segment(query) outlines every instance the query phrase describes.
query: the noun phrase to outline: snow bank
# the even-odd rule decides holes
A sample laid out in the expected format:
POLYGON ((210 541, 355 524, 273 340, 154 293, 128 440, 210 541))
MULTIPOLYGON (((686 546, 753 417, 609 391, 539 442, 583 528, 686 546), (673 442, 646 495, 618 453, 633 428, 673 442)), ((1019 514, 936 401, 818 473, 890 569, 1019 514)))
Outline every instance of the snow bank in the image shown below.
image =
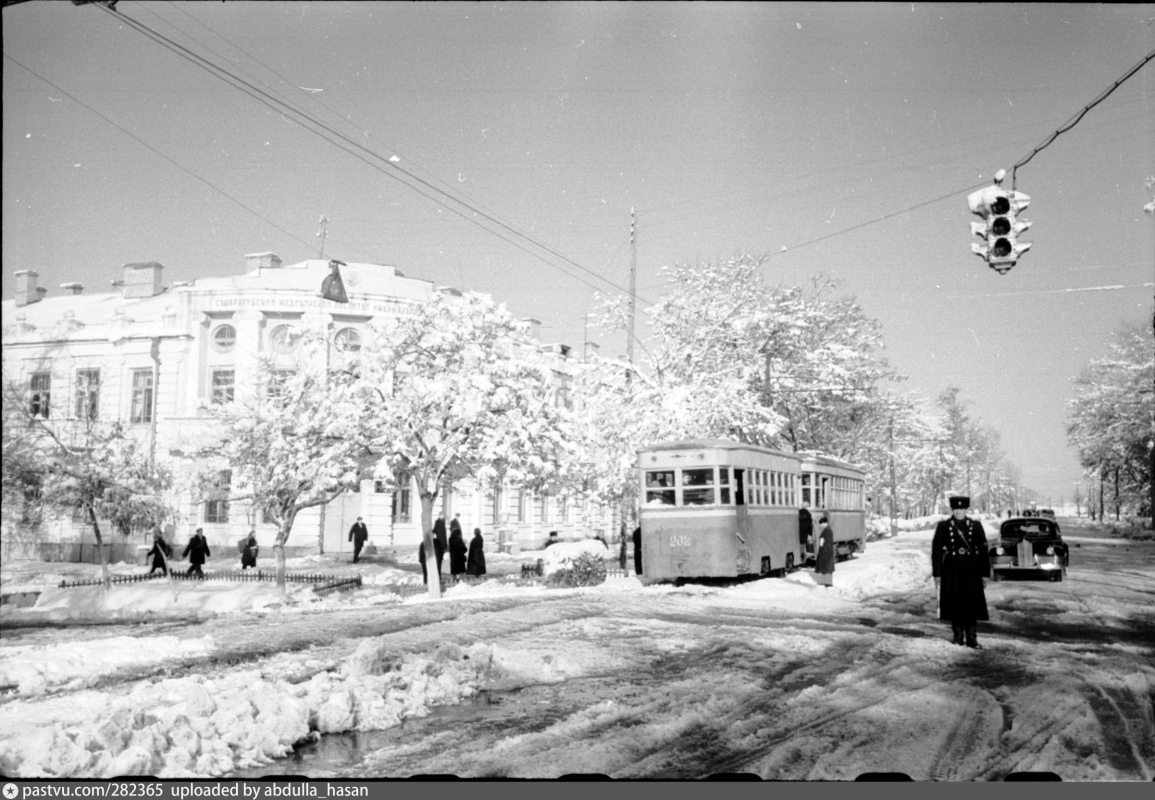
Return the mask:
MULTIPOLYGON (((314 662, 316 673, 306 681, 294 684, 250 669, 226 674, 139 682, 123 687, 119 695, 80 690, 65 697, 14 700, 6 705, 0 723, 0 772, 13 777, 111 777, 121 775, 154 775, 164 778, 212 777, 266 764, 289 753, 295 744, 321 734, 385 729, 408 718, 427 715, 431 706, 457 703, 483 689, 510 690, 538 684, 559 682, 585 674, 582 664, 564 656, 478 644, 465 648, 445 643, 428 654, 402 654, 392 650, 380 639, 368 639, 335 669, 314 662)), ((84 654, 99 652, 92 641, 84 644, 84 654)), ((16 671, 18 660, 9 665, 6 651, 4 668, 16 671)))
POLYGON ((201 657, 213 651, 213 639, 207 636, 200 639, 181 640, 171 636, 159 636, 149 638, 147 648, 141 648, 141 641, 131 636, 46 646, 5 645, 0 663, 0 686, 15 686, 19 695, 39 695, 50 689, 72 689, 114 673, 126 667, 145 666, 169 659, 188 657, 201 657))

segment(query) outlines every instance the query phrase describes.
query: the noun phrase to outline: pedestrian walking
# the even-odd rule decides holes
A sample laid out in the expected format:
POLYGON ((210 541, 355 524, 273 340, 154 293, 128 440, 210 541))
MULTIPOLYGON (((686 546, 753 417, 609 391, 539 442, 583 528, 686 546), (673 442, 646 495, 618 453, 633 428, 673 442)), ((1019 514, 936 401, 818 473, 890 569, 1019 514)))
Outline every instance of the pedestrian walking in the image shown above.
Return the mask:
POLYGON ((428 585, 428 571, 425 556, 426 552, 423 540, 419 546, 418 555, 418 560, 422 570, 423 580, 423 584, 428 585))
POLYGON ((209 547, 202 528, 197 528, 182 554, 190 560, 190 566, 186 573, 190 575, 197 574, 201 579, 205 577, 201 567, 212 554, 209 547))
POLYGON ((479 577, 486 574, 486 564, 484 552, 484 542, 480 528, 475 528, 473 537, 469 544, 466 572, 468 575, 479 577))
POLYGON ((819 519, 819 531, 816 548, 815 578, 817 583, 825 586, 828 590, 832 586, 836 560, 834 544, 834 536, 826 514, 822 514, 819 519))
POLYGON ((970 503, 968 496, 957 496, 949 498, 953 517, 938 522, 932 541, 932 572, 939 601, 939 619, 951 622, 954 644, 975 648, 981 648, 977 641, 977 621, 989 621, 984 588, 990 573, 990 566, 985 532, 981 522, 965 515, 970 503))
POLYGON ((171 547, 164 539, 160 529, 154 532, 154 538, 152 546, 146 555, 152 558, 150 571, 147 575, 151 576, 158 568, 162 571, 162 575, 168 576, 167 559, 171 557, 173 552, 171 547))
POLYGON ((256 568, 259 549, 255 530, 251 530, 245 542, 242 550, 241 565, 242 571, 247 568, 256 568))
POLYGON ((455 582, 466 572, 468 548, 462 536, 460 526, 451 531, 448 544, 451 576, 455 582))
POLYGON ((619 563, 620 569, 624 572, 627 567, 627 557, 628 553, 627 542, 627 537, 625 533, 625 527, 623 522, 620 532, 619 563))
POLYGON ((642 551, 641 528, 639 524, 633 532, 632 538, 634 549, 634 557, 635 573, 638 577, 642 577, 642 551))
MULTIPOLYGON (((443 514, 439 514, 433 526, 434 549, 437 562, 437 567, 439 575, 443 572, 442 566, 445 553, 448 547, 446 529, 446 525, 443 514)), ((450 523, 460 532, 460 524, 455 515, 454 520, 450 523)))
POLYGON ((362 517, 358 516, 356 521, 351 527, 349 531, 349 541, 354 543, 353 563, 358 563, 359 559, 360 553, 368 537, 368 531, 362 517))

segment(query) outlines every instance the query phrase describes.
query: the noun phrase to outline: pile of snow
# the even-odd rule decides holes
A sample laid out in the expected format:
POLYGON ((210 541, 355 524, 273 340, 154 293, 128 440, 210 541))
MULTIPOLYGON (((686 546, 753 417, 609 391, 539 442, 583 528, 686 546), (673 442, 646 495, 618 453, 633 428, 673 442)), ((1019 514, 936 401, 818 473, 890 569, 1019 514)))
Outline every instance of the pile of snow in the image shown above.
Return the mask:
POLYGON ((544 574, 548 576, 558 571, 571 568, 575 559, 584 554, 589 554, 598 558, 608 559, 610 555, 608 548, 598 539, 587 539, 575 542, 560 542, 545 549, 541 554, 544 567, 544 574))
MULTIPOLYGON (((294 684, 252 669, 223 675, 140 681, 122 688, 118 694, 82 691, 59 697, 14 700, 5 705, 0 730, 0 772, 13 777, 103 777, 149 774, 164 778, 212 777, 266 764, 289 753, 295 744, 328 732, 380 730, 400 724, 404 719, 427 715, 431 706, 458 703, 479 691, 489 689, 511 690, 544 683, 556 683, 585 674, 577 660, 486 644, 467 647, 444 643, 429 654, 403 654, 392 651, 380 639, 367 639, 335 671, 316 661, 305 664, 317 670, 309 680, 294 684)), ((119 648, 118 640, 85 643, 85 652, 119 648)))

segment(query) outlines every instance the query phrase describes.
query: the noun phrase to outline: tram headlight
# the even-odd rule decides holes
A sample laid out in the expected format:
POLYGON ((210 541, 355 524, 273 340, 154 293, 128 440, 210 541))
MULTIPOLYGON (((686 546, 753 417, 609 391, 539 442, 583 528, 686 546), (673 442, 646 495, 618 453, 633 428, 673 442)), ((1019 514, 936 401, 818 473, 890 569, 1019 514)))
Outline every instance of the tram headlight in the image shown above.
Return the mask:
POLYGON ((1048 546, 1046 550, 1047 555, 1054 555, 1055 550, 1053 546, 1048 546))
POLYGON ((1001 556, 1005 554, 1005 551, 1003 547, 1000 546, 996 548, 996 555, 997 555, 1001 556))

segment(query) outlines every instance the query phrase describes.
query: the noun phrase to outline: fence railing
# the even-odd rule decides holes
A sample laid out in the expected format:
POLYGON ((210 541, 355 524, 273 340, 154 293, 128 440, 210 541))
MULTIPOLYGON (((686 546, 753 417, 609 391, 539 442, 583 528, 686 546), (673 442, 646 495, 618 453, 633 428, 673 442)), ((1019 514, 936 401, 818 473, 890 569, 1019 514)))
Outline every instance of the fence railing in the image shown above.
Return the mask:
MULTIPOLYGON (((175 580, 197 580, 235 582, 276 582, 276 572, 257 571, 234 571, 224 572, 212 571, 199 574, 173 571, 170 576, 175 580)), ((336 584, 354 583, 357 589, 362 585, 361 575, 347 578, 338 576, 319 574, 286 573, 285 580, 291 583, 336 584)), ((111 576, 110 582, 114 584, 125 584, 167 579, 164 574, 152 574, 118 575, 111 576)), ((71 588, 84 586, 103 585, 103 579, 97 578, 75 581, 61 581, 59 588, 71 588)), ((349 589, 338 589, 345 592, 349 589)))

